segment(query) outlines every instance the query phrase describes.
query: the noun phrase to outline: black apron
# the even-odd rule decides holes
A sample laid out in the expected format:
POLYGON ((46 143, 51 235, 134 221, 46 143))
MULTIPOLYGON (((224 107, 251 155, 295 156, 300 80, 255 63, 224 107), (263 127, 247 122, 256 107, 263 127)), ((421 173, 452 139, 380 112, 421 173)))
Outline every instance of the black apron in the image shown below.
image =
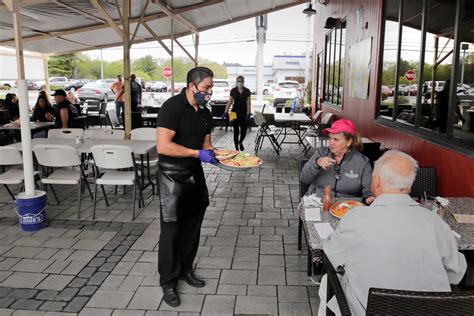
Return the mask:
POLYGON ((191 168, 185 168, 177 166, 173 164, 164 163, 160 162, 158 174, 160 195, 161 203, 160 202, 162 220, 165 222, 177 222, 190 213, 204 211, 209 204, 209 198, 203 170, 201 165, 191 168))

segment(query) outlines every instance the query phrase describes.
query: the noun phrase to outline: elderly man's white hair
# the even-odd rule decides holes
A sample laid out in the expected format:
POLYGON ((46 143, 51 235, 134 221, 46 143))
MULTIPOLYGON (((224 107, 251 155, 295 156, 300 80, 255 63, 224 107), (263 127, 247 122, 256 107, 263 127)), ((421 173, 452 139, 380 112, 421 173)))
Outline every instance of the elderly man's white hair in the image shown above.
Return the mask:
POLYGON ((410 189, 415 179, 418 167, 417 161, 407 154, 403 152, 396 150, 389 150, 380 157, 375 163, 373 174, 379 176, 384 187, 388 189, 410 189), (393 164, 387 163, 394 158, 400 158, 404 159, 409 163, 411 168, 410 172, 408 176, 401 174, 392 168, 393 164))

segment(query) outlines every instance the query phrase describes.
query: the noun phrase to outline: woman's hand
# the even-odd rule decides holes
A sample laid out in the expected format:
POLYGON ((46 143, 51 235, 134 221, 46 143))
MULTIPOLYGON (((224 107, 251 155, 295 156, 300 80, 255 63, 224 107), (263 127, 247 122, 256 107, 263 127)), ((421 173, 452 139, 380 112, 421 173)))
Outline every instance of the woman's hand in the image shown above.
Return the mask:
POLYGON ((332 158, 328 157, 321 157, 316 160, 317 167, 318 166, 322 168, 322 169, 327 170, 334 164, 336 163, 336 160, 332 158))

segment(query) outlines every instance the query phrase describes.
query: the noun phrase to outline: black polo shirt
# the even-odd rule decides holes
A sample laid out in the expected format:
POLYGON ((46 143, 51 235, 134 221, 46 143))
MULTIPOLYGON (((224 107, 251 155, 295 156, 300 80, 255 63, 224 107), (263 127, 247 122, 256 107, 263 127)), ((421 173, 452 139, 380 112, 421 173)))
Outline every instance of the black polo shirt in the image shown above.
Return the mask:
POLYGON ((233 100, 233 104, 232 111, 237 113, 237 114, 240 120, 243 116, 245 120, 245 115, 248 114, 247 111, 247 102, 248 98, 252 95, 249 89, 244 87, 242 93, 239 92, 237 87, 235 87, 230 91, 230 96, 232 96, 233 100))
MULTIPOLYGON (((199 106, 196 112, 194 108, 187 100, 185 95, 186 87, 181 92, 181 93, 168 99, 162 106, 159 113, 156 126, 169 129, 175 131, 176 133, 172 141, 187 148, 199 150, 203 148, 204 138, 206 135, 211 133, 212 121, 212 113, 204 106, 199 106)), ((200 165, 200 160, 196 158, 175 158, 159 154, 159 158, 161 162, 173 164, 182 167, 194 167, 200 165)))
POLYGON ((61 109, 66 108, 68 112, 68 121, 67 125, 69 129, 70 128, 72 124, 73 118, 78 117, 78 113, 77 110, 74 105, 72 105, 66 98, 65 100, 55 105, 56 114, 55 123, 56 128, 62 128, 62 124, 61 115, 60 116, 61 109))

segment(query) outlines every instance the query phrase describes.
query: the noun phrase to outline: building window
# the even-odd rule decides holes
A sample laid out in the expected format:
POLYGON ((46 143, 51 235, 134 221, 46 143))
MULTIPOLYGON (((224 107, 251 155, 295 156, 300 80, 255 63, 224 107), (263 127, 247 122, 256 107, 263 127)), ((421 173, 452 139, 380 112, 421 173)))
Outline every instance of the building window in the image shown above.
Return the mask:
POLYGON ((469 148, 474 148, 474 36, 470 29, 471 17, 474 12, 474 2, 458 0, 454 1, 432 0, 415 1, 399 0, 386 0, 384 11, 384 31, 379 108, 379 116, 395 123, 399 127, 403 127, 449 145, 454 144, 469 148))
POLYGON ((338 106, 342 106, 343 94, 344 70, 344 64, 346 41, 346 20, 338 20, 335 26, 330 30, 326 36, 325 58, 324 67, 325 71, 324 82, 324 101, 338 106))

